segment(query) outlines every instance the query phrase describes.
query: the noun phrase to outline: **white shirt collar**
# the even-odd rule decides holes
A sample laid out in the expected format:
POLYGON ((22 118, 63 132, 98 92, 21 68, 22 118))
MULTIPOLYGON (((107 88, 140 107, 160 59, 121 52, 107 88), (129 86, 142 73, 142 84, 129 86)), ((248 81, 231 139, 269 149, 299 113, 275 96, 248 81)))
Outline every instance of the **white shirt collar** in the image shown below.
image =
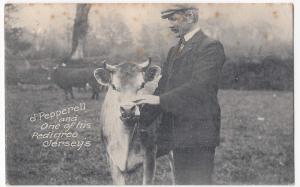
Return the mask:
POLYGON ((197 27, 195 28, 186 34, 184 36, 185 42, 186 42, 192 38, 200 29, 200 27, 197 27))

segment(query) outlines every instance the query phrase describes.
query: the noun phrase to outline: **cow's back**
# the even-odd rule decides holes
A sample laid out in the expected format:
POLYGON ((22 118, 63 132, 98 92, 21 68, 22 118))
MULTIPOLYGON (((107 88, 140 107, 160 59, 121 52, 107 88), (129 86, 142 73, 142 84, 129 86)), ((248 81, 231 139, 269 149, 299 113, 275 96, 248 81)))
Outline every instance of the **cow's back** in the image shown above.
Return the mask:
POLYGON ((60 67, 54 71, 52 76, 55 83, 62 88, 75 87, 84 87, 89 80, 93 75, 93 69, 89 68, 80 68, 64 67, 60 67))

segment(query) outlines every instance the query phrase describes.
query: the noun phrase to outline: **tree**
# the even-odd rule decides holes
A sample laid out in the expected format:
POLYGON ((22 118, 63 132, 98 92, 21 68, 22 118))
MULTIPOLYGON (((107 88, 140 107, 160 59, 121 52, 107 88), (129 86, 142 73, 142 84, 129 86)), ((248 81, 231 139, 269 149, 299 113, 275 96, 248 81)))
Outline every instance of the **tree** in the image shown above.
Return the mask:
POLYGON ((158 61, 161 65, 166 58, 166 54, 169 47, 168 48, 168 43, 162 33, 160 25, 156 25, 152 24, 154 25, 143 25, 140 36, 139 42, 139 46, 141 46, 140 52, 141 51, 143 52, 139 54, 140 58, 144 56, 150 56, 155 60, 153 61, 158 61))
POLYGON ((132 34, 120 15, 116 14, 116 15, 113 14, 111 15, 101 17, 101 24, 97 25, 95 29, 95 36, 99 42, 98 43, 100 49, 102 50, 98 52, 108 57, 109 60, 116 62, 126 60, 131 60, 132 55, 133 51, 133 43, 132 34))
POLYGON ((16 18, 12 15, 18 11, 18 7, 14 4, 6 4, 5 7, 5 47, 6 55, 8 56, 15 55, 30 48, 31 47, 31 43, 22 39, 24 33, 24 29, 20 27, 15 27, 14 24, 16 20, 16 18))
POLYGON ((5 25, 5 29, 9 29, 12 28, 16 18, 13 15, 13 13, 17 12, 18 10, 17 6, 14 4, 6 4, 5 7, 5 17, 4 15, 5 19, 4 17, 5 25))
POLYGON ((76 60, 85 58, 84 57, 84 48, 86 40, 86 37, 88 29, 88 16, 91 6, 91 4, 78 4, 76 10, 76 15, 74 23, 72 41, 72 46, 71 55, 70 53, 71 60, 76 60))

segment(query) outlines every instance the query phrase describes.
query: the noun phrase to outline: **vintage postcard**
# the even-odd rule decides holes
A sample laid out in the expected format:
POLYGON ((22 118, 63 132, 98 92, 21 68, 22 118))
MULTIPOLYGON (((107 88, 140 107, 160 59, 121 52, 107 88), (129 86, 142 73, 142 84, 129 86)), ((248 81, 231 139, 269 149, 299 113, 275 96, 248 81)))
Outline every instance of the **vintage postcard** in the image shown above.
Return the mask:
POLYGON ((6 183, 12 185, 56 185, 157 184, 161 185, 180 184, 191 185, 212 184, 285 185, 294 184, 294 111, 293 106, 294 78, 293 29, 293 3, 239 4, 194 4, 182 3, 112 4, 108 3, 82 4, 78 3, 68 4, 7 3, 4 10, 5 32, 5 71, 6 183))

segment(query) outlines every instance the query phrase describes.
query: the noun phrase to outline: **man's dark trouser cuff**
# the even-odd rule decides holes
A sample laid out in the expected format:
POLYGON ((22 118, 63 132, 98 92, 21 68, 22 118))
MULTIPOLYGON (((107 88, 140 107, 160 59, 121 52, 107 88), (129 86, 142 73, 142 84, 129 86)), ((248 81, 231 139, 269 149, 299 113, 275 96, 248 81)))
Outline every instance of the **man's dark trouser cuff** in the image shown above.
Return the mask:
POLYGON ((176 184, 181 185, 195 185, 212 184, 212 176, 214 164, 215 147, 189 147, 187 148, 177 148, 173 150, 174 156, 175 176, 175 180, 176 184))

